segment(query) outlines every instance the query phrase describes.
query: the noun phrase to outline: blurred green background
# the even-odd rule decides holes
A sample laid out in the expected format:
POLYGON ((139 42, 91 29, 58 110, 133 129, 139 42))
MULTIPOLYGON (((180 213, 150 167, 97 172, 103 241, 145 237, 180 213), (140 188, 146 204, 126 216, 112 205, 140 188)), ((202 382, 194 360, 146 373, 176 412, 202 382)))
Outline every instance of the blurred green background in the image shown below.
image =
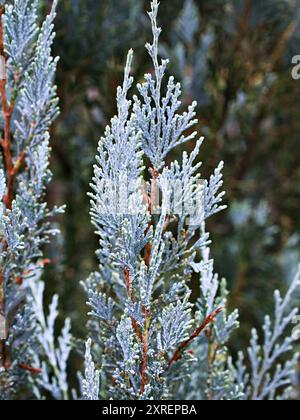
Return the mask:
MULTIPOLYGON (((163 28, 161 54, 171 58, 170 70, 183 85, 183 105, 187 105, 194 99, 198 100, 199 135, 205 135, 206 141, 202 149, 203 176, 208 177, 220 159, 226 163, 224 175, 228 210, 209 221, 209 229, 212 233, 213 246, 212 250, 218 272, 227 279, 231 294, 230 305, 240 309, 242 327, 232 344, 234 349, 244 344, 251 327, 260 325, 263 314, 271 309, 274 287, 284 288, 300 259, 300 108, 300 82, 292 79, 292 57, 300 54, 300 5, 298 0, 161 0, 160 23, 163 28)), ((53 263, 47 270, 49 290, 60 293, 63 316, 70 315, 73 320, 73 328, 79 336, 84 334, 85 299, 79 282, 98 266, 95 252, 97 241, 89 220, 89 201, 87 195, 98 141, 115 110, 115 89, 122 80, 124 64, 128 49, 132 47, 135 51, 134 76, 138 82, 151 67, 143 44, 151 37, 150 26, 145 11, 149 9, 149 0, 60 0, 56 23, 57 33, 55 54, 61 56, 57 78, 61 114, 52 130, 52 165, 54 179, 48 194, 50 203, 67 203, 67 212, 59 223, 63 234, 48 250, 53 263)), ((177 150, 175 158, 180 158, 182 150, 177 150)), ((192 149, 192 143, 185 148, 192 149)))

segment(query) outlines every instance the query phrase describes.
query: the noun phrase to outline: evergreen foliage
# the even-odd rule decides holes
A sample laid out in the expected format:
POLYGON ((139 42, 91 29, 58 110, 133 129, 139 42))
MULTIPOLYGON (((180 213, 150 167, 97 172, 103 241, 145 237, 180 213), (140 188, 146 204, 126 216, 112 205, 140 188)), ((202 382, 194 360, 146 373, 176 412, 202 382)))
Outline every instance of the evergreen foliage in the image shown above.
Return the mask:
POLYGON ((100 260, 100 270, 89 277, 85 285, 89 298, 88 305, 93 308, 89 325, 94 357, 90 354, 91 340, 87 342, 86 377, 82 384, 84 398, 93 400, 95 396, 95 384, 101 376, 101 395, 108 399, 168 399, 188 398, 216 400, 259 399, 287 397, 298 355, 274 371, 274 365, 292 350, 293 337, 281 338, 299 310, 293 308, 292 300, 300 285, 298 272, 284 300, 277 291, 275 297, 276 303, 274 328, 270 317, 266 317, 264 327, 264 345, 260 347, 257 330, 253 330, 249 354, 251 369, 249 374, 241 352, 236 368, 226 346, 232 333, 238 326, 238 312, 228 313, 226 283, 220 280, 214 271, 214 264, 210 257, 209 236, 205 230, 206 219, 222 210, 222 162, 208 181, 199 182, 199 164, 194 163, 203 140, 199 141, 190 156, 184 152, 181 165, 177 161, 168 166, 165 160, 172 148, 195 138, 197 134, 190 130, 198 121, 194 120, 196 103, 189 107, 187 112, 181 113, 180 84, 175 84, 173 76, 166 80, 167 60, 160 60, 158 50, 161 29, 157 26, 158 1, 152 0, 150 15, 154 43, 145 45, 155 66, 153 74, 146 74, 144 83, 137 86, 139 95, 130 100, 127 95, 134 81, 130 74, 132 60, 132 50, 128 55, 123 86, 118 88, 117 97, 118 113, 112 120, 99 144, 97 160, 94 170, 91 216, 101 241, 97 254, 100 260), (195 304, 191 303, 189 285, 193 271, 198 274, 200 296, 195 304), (151 180, 143 184, 146 161, 150 162, 149 172, 151 180), (94 360, 98 361, 100 371, 95 374, 94 360))
POLYGON ((68 392, 66 381, 66 363, 70 350, 70 326, 68 320, 56 347, 55 321, 58 315, 57 308, 58 297, 54 297, 47 316, 44 304, 44 284, 41 278, 43 267, 48 261, 43 254, 44 245, 58 232, 50 221, 64 209, 60 208, 49 209, 45 200, 46 188, 51 179, 49 167, 50 150, 49 145, 49 130, 51 124, 58 114, 58 103, 54 78, 58 59, 53 59, 51 49, 54 37, 53 26, 57 2, 54 2, 50 13, 41 25, 38 15, 39 2, 35 0, 16 0, 5 6, 1 5, 0 51, 2 65, 1 80, 2 120, 1 118, 2 137, 1 142, 2 154, 0 178, 1 211, 0 226, 1 247, 0 294, 0 306, 1 322, 6 325, 2 332, 0 356, 1 360, 0 377, 1 388, 0 399, 42 397, 50 394, 57 399, 67 398, 68 392))
MULTIPOLYGON (((286 113, 278 107, 285 56, 284 47, 292 48, 299 37, 296 3, 282 0, 223 2, 219 0, 198 3, 192 0, 163 2, 161 18, 167 30, 163 32, 158 24, 159 0, 151 0, 150 21, 153 42, 147 43, 148 61, 129 49, 122 84, 117 88, 116 103, 111 99, 120 78, 120 60, 115 60, 116 55, 122 56, 129 45, 139 48, 147 32, 143 10, 147 2, 105 0, 103 7, 93 0, 47 1, 48 15, 42 20, 43 0, 0 0, 0 150, 0 400, 43 399, 96 401, 101 399, 142 400, 287 400, 295 397, 295 375, 299 359, 296 342, 299 337, 294 325, 299 317, 300 268, 291 275, 299 260, 297 235, 292 236, 284 250, 278 244, 281 230, 288 237, 299 222, 297 216, 286 231, 280 218, 270 221, 270 212, 279 214, 286 204, 290 218, 295 202, 281 204, 272 199, 267 174, 274 164, 265 165, 266 171, 251 164, 256 157, 260 162, 268 153, 258 147, 257 141, 270 128, 281 127, 286 113), (90 191, 91 219, 99 240, 97 269, 92 271, 91 237, 79 209, 72 218, 72 207, 64 218, 67 226, 62 235, 57 228, 54 219, 63 213, 64 207, 51 207, 46 193, 51 184, 50 157, 50 130, 59 114, 56 81, 58 59, 53 57, 54 25, 57 9, 59 13, 58 25, 64 25, 64 42, 74 47, 60 46, 63 62, 57 74, 61 89, 64 133, 77 132, 69 142, 72 157, 75 138, 76 159, 70 164, 68 176, 75 175, 69 203, 85 203, 73 190, 82 190, 88 178, 93 144, 82 143, 91 125, 103 126, 116 109, 99 143, 90 191), (88 335, 85 342, 73 339, 72 335, 83 337, 85 315, 73 289, 78 277, 88 270, 92 272, 82 284, 87 299, 88 335), (276 290, 273 316, 269 316, 271 275, 280 264, 288 283, 286 295, 276 290), (51 272, 43 269, 59 251, 55 237, 73 241, 72 249, 67 252, 64 272, 57 257, 51 272), (236 194, 235 188, 254 178, 261 181, 260 191, 263 198, 257 206, 257 191, 249 190, 249 200, 236 194), (64 279, 70 275, 74 283, 61 282, 59 293, 52 296, 45 278, 64 279), (71 334, 71 321, 58 308, 60 295, 64 307, 69 309, 65 296, 70 294, 75 327, 71 334), (200 132, 216 140, 213 161, 208 159, 200 132), (217 272, 228 273, 231 282, 235 265, 240 267, 234 292, 217 272), (217 219, 228 214, 226 239, 219 241, 217 219), (261 39, 260 25, 272 30, 275 43, 261 39), (260 52, 253 48, 259 40, 261 51, 270 51, 270 60, 256 60, 260 52), (201 176, 199 155, 212 172, 208 177, 201 176), (224 201, 223 176, 224 170, 230 205, 227 213, 224 201), (252 304, 253 320, 245 322, 245 306, 252 304), (70 357, 72 348, 83 362, 78 367, 70 357), (225 147, 226 141, 236 139, 243 132, 243 140, 225 147), (258 305, 257 292, 266 297, 265 305, 258 305), (233 52, 223 48, 225 43, 236 52, 238 59, 232 62, 233 52), (224 157, 235 164, 231 167, 220 161, 224 157), (196 97, 205 111, 200 116, 196 97), (72 252, 75 245, 79 247, 79 256, 72 252), (210 240, 215 227, 217 240, 210 240), (258 266, 251 271, 250 259, 258 266), (263 267, 254 283, 258 267, 263 267), (248 273, 250 286, 244 286, 248 273), (78 273, 73 272, 75 260, 78 273), (263 326, 258 325, 264 314, 263 326)), ((55 156, 65 163, 65 147, 54 143, 55 156)), ((288 157, 293 167, 296 159, 288 157)), ((282 175, 281 166, 276 173, 282 175)))

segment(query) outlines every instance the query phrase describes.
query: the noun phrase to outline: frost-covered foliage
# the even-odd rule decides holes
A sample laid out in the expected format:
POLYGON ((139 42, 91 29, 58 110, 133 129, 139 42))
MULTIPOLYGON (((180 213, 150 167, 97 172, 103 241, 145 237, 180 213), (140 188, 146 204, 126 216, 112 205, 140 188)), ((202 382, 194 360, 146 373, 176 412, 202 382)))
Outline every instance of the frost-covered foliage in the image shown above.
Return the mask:
POLYGON ((53 26, 57 2, 53 2, 52 10, 42 24, 39 17, 40 2, 36 0, 16 0, 1 3, 0 10, 2 23, 0 33, 0 53, 1 63, 0 88, 2 109, 0 121, 1 135, 0 145, 2 151, 0 163, 0 239, 1 243, 0 266, 0 320, 2 324, 0 356, 0 399, 43 397, 49 395, 58 399, 66 399, 68 395, 68 387, 66 381, 66 365, 70 350, 71 338, 69 320, 66 324, 57 343, 54 329, 57 316, 57 296, 53 300, 46 317, 43 303, 45 286, 41 279, 43 268, 49 261, 44 258, 43 247, 57 231, 52 225, 51 219, 63 210, 59 208, 48 209, 45 199, 46 188, 51 178, 49 167, 49 130, 51 124, 58 114, 58 101, 54 82, 57 60, 52 58, 51 49, 54 37, 53 26))
MULTIPOLYGON (((67 374, 72 342, 68 318, 59 333, 58 296, 53 296, 48 309, 44 309, 45 285, 42 279, 43 267, 49 262, 43 255, 43 247, 57 231, 50 220, 63 209, 48 209, 45 198, 46 187, 51 179, 49 167, 50 142, 49 129, 58 112, 58 103, 54 81, 57 59, 52 58, 51 49, 54 37, 53 24, 57 2, 53 0, 49 16, 40 24, 40 2, 36 0, 0 1, 0 91, 2 110, 0 121, 1 132, 0 187, 0 399, 49 399, 66 400, 72 397, 92 401, 103 399, 142 399, 251 400, 289 399, 298 358, 293 344, 298 335, 290 332, 298 313, 294 300, 300 288, 300 267, 284 298, 276 291, 274 317, 266 316, 261 339, 258 330, 253 330, 248 351, 240 352, 238 356, 230 354, 228 342, 239 324, 237 310, 229 311, 227 283, 216 274, 210 248, 211 243, 206 220, 226 208, 222 203, 222 161, 208 179, 201 179, 199 155, 204 138, 196 139, 196 102, 185 108, 181 99, 181 85, 172 77, 167 77, 168 61, 159 58, 158 0, 152 0, 149 14, 154 41, 145 46, 153 63, 153 69, 136 88, 136 95, 130 98, 130 91, 134 81, 131 74, 133 51, 129 50, 123 85, 117 89, 117 111, 100 142, 91 189, 91 217, 101 241, 97 254, 101 265, 83 284, 87 297, 89 321, 83 372, 79 375, 81 396, 71 392, 67 374), (190 145, 191 152, 183 152, 181 161, 170 161, 170 151, 190 145)), ((195 33, 198 23, 194 3, 188 0, 177 24, 188 42, 195 33)))
POLYGON ((84 400, 92 401, 96 401, 99 399, 100 381, 99 382, 100 376, 100 372, 95 369, 95 365, 92 358, 91 353, 91 345, 92 343, 90 339, 86 343, 85 366, 85 378, 81 378, 82 391, 82 395, 84 400))
POLYGON ((166 76, 168 61, 159 59, 158 46, 161 30, 157 25, 158 1, 152 0, 150 16, 154 41, 146 46, 154 65, 153 74, 145 74, 145 82, 137 85, 138 95, 129 100, 129 91, 134 81, 130 75, 133 53, 129 51, 123 86, 118 88, 117 97, 118 112, 100 141, 92 186, 91 203, 91 217, 101 241, 97 254, 100 260, 99 271, 91 275, 84 284, 90 309, 89 338, 87 345, 85 378, 81 378, 82 398, 90 400, 101 398, 124 399, 173 399, 227 400, 287 398, 298 355, 289 359, 293 339, 287 330, 297 312, 294 308, 293 298, 299 286, 299 272, 285 299, 276 291, 276 308, 273 328, 271 318, 267 316, 264 326, 265 342, 261 345, 256 331, 253 332, 249 353, 249 362, 241 353, 236 364, 226 347, 231 335, 238 326, 238 312, 228 313, 226 282, 215 274, 213 261, 210 256, 210 239, 205 227, 207 219, 222 210, 222 161, 208 180, 200 180, 198 156, 203 139, 199 140, 190 155, 184 151, 181 162, 166 163, 172 149, 196 138, 194 130, 196 102, 184 110, 180 102, 181 88, 174 78, 166 76), (193 278, 198 278, 198 297, 195 302, 191 298, 190 283, 193 278), (284 365, 275 367, 282 358, 284 365))
POLYGON ((279 363, 281 356, 286 354, 292 351, 295 338, 294 336, 285 336, 286 331, 296 318, 299 311, 295 306, 294 299, 297 294, 299 295, 300 279, 300 266, 297 273, 291 284, 288 292, 283 299, 279 291, 275 291, 275 308, 274 321, 268 316, 265 317, 263 328, 264 337, 263 344, 260 344, 257 329, 252 330, 252 338, 248 351, 248 355, 250 360, 251 370, 249 374, 244 363, 244 355, 240 352, 235 375, 238 382, 244 384, 245 390, 245 397, 254 400, 274 399, 277 395, 284 399, 288 394, 289 389, 287 387, 291 385, 291 378, 295 371, 295 367, 299 359, 299 354, 295 353, 293 358, 287 361, 283 364, 279 363))
POLYGON ((34 364, 40 368, 41 373, 37 378, 34 385, 34 391, 37 398, 41 399, 43 394, 39 389, 47 391, 57 400, 64 400, 68 399, 67 364, 71 349, 70 319, 66 320, 57 343, 56 342, 55 326, 58 315, 58 295, 54 296, 49 307, 49 315, 45 316, 43 303, 45 284, 37 278, 32 277, 28 282, 31 293, 29 303, 33 311, 33 314, 37 321, 37 338, 42 357, 39 353, 34 355, 34 364), (43 361, 43 355, 46 355, 47 359, 43 361))

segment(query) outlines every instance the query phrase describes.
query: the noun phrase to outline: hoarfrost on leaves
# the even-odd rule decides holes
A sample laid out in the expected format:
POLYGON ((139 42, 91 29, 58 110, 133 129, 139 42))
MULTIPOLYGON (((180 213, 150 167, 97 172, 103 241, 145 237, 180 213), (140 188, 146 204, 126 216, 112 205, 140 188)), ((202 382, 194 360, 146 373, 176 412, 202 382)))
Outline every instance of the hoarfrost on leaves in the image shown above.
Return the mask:
MULTIPOLYGON (((146 74, 144 83, 137 84, 138 95, 133 96, 133 103, 128 98, 133 82, 130 72, 132 61, 132 50, 128 55, 123 84, 117 91, 117 113, 100 141, 92 186, 91 203, 92 220, 100 237, 98 255, 100 263, 99 272, 92 275, 85 283, 90 311, 89 334, 93 341, 88 341, 94 352, 103 380, 101 388, 106 398, 119 399, 185 399, 236 400, 280 397, 280 389, 290 385, 290 375, 296 356, 272 376, 274 362, 290 349, 292 340, 288 335, 281 346, 278 341, 295 315, 294 309, 283 319, 284 309, 298 287, 295 282, 284 301, 277 295, 275 331, 280 324, 281 333, 272 333, 269 318, 265 322, 266 341, 271 340, 261 356, 260 366, 256 366, 255 359, 261 352, 254 332, 250 354, 253 373, 249 372, 241 355, 236 367, 226 346, 232 334, 239 326, 237 310, 228 314, 228 291, 225 282, 215 272, 210 250, 210 237, 206 229, 206 219, 225 209, 222 203, 222 177, 223 161, 219 164, 208 180, 201 179, 198 157, 204 138, 200 138, 191 154, 184 152, 182 162, 175 161, 167 166, 166 158, 172 149, 198 137, 192 130, 196 123, 195 114, 196 102, 183 112, 180 100, 181 87, 172 76, 165 81, 168 61, 159 58, 158 1, 152 0, 149 14, 153 35, 153 42, 146 45, 154 66, 153 74, 146 74), (196 275, 199 281, 199 298, 195 304, 191 303, 190 279, 196 275), (148 182, 145 170, 149 159, 150 163, 148 182), (264 383, 268 392, 261 391, 264 383)), ((193 1, 187 1, 182 19, 186 18, 194 6, 193 1)), ((190 37, 196 32, 199 21, 193 20, 190 37)), ((91 364, 91 379, 95 368, 91 364)))
MULTIPOLYGON (((56 400, 67 400, 69 397, 69 389, 67 379, 67 364, 71 349, 70 319, 67 319, 56 344, 55 326, 58 315, 58 295, 53 296, 47 317, 44 312, 44 292, 45 286, 43 282, 33 277, 27 282, 31 293, 30 303, 37 322, 37 339, 43 354, 48 356, 46 361, 42 361, 36 354, 35 359, 35 366, 41 366, 42 375, 37 380, 37 385, 41 388, 47 390, 56 400)), ((35 387, 36 395, 41 398, 39 390, 35 387)))
MULTIPOLYGON (((4 8, 0 0, 5 53, 1 52, 1 89, 4 139, 0 143, 3 155, 0 165, 0 321, 5 337, 1 337, 0 400, 26 398, 67 400, 71 398, 95 401, 101 399, 268 400, 289 398, 295 367, 299 359, 293 348, 295 341, 289 330, 298 312, 294 299, 300 288, 300 268, 285 297, 276 291, 274 317, 266 316, 263 326, 263 339, 253 330, 248 352, 241 352, 236 359, 228 351, 228 342, 239 324, 237 311, 229 312, 227 283, 216 274, 210 248, 211 242, 206 220, 226 208, 223 204, 223 161, 218 165, 208 180, 201 178, 199 157, 203 140, 193 128, 197 125, 195 101, 185 110, 181 102, 182 87, 173 76, 167 77, 168 61, 159 58, 159 42, 161 30, 158 25, 158 0, 152 0, 149 15, 154 40, 145 46, 152 60, 153 68, 136 87, 136 95, 130 96, 135 84, 131 72, 134 51, 129 51, 122 85, 117 90, 117 113, 112 119, 99 143, 91 189, 91 218, 99 238, 99 270, 89 276, 83 284, 88 308, 88 336, 83 353, 83 373, 79 374, 80 398, 70 387, 68 379, 68 362, 73 343, 68 318, 59 333, 58 295, 53 298, 45 309, 45 285, 42 280, 43 266, 49 262, 43 255, 44 246, 58 231, 52 227, 51 218, 61 212, 62 208, 49 209, 45 200, 46 188, 51 179, 49 164, 50 148, 50 126, 58 114, 58 102, 54 80, 58 59, 51 56, 57 0, 44 22, 39 25, 39 0, 12 0, 4 8), (169 163, 170 151, 187 143, 194 143, 194 148, 190 153, 184 152, 180 160, 169 163), (192 299, 191 287, 196 281, 196 289, 192 299)), ((177 25, 183 42, 189 43, 199 30, 200 21, 194 0, 186 0, 177 25)))
POLYGON ((89 339, 86 344, 85 363, 85 377, 81 379, 81 384, 83 399, 90 401, 95 401, 99 400, 100 378, 100 372, 95 369, 95 365, 92 358, 91 351, 91 340, 89 339))
POLYGON ((236 377, 239 382, 245 386, 245 396, 252 400, 273 400, 284 396, 288 396, 289 387, 292 387, 296 366, 299 360, 299 354, 295 353, 292 358, 281 364, 282 356, 287 356, 293 351, 295 342, 295 337, 285 334, 292 324, 299 311, 295 304, 295 296, 299 293, 300 281, 300 265, 285 297, 282 297, 279 291, 275 291, 275 310, 273 321, 270 316, 266 316, 263 326, 263 344, 260 344, 259 335, 256 329, 253 329, 248 355, 250 360, 251 368, 250 372, 248 373, 244 364, 244 355, 240 353, 236 371, 236 377))
POLYGON ((187 111, 181 114, 179 112, 181 105, 180 97, 182 93, 180 83, 176 83, 172 75, 167 82, 167 89, 164 95, 162 91, 168 60, 160 60, 158 54, 159 38, 162 30, 157 25, 158 3, 153 1, 149 15, 152 24, 153 38, 153 44, 148 43, 146 47, 154 65, 154 77, 150 74, 145 74, 145 82, 137 86, 140 94, 140 98, 136 96, 134 108, 138 127, 142 133, 144 151, 151 161, 154 168, 161 169, 165 164, 164 160, 170 151, 174 148, 193 139, 198 135, 196 131, 191 134, 186 134, 187 130, 193 127, 198 121, 195 117, 195 109, 198 103, 194 102, 189 106, 187 111))
POLYGON ((1 145, 3 156, 0 166, 0 235, 1 239, 0 284, 0 313, 8 327, 7 339, 1 341, 0 355, 2 370, 0 376, 1 387, 0 394, 1 399, 19 398, 19 391, 26 398, 36 397, 42 399, 51 393, 53 398, 68 399, 67 370, 67 362, 70 352, 71 345, 70 324, 68 319, 57 341, 54 328, 57 315, 57 297, 54 297, 47 317, 44 308, 44 285, 41 279, 43 268, 48 262, 43 253, 44 246, 58 231, 52 227, 51 218, 62 212, 62 208, 49 209, 45 199, 46 188, 52 177, 49 167, 50 151, 50 126, 58 114, 58 100, 54 81, 57 59, 52 57, 52 46, 55 34, 53 22, 55 17, 57 1, 54 1, 49 14, 40 25, 40 0, 13 0, 7 5, 1 4, 2 34, 5 50, 0 52, 4 71, 1 82, 2 111, 4 124, 1 145))

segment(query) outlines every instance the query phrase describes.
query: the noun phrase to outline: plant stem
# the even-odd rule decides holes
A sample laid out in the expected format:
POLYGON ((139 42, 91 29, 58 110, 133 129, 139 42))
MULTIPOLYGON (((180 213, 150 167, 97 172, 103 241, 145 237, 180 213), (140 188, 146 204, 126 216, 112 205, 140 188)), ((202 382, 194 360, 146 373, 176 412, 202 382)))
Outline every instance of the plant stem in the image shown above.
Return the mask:
POLYGON ((141 366, 141 393, 144 393, 145 389, 146 384, 147 386, 148 380, 147 374, 148 354, 148 338, 149 334, 150 318, 150 313, 144 306, 143 308, 143 312, 145 316, 145 320, 144 329, 142 337, 142 342, 143 354, 141 366))
POLYGON ((210 314, 200 326, 190 337, 190 338, 180 344, 178 348, 170 360, 168 366, 171 367, 173 363, 179 361, 182 355, 182 352, 190 345, 193 340, 199 336, 204 331, 206 327, 214 321, 216 317, 223 309, 224 308, 218 308, 210 314))
POLYGON ((0 82, 0 93, 1 97, 2 109, 4 121, 4 136, 0 143, 2 148, 5 168, 7 177, 7 191, 3 201, 7 209, 11 209, 13 198, 14 182, 16 174, 16 169, 14 165, 13 160, 11 149, 11 120, 14 108, 14 103, 9 104, 6 88, 7 81, 6 74, 6 65, 7 61, 4 50, 3 29, 2 17, 6 8, 1 7, 0 12, 0 58, 1 58, 3 67, 0 82))
MULTIPOLYGON (((0 141, 3 150, 4 162, 6 166, 6 170, 11 169, 12 162, 9 161, 9 155, 7 152, 7 141, 9 141, 10 135, 8 129, 8 121, 5 115, 5 111, 7 111, 6 80, 6 60, 4 56, 3 28, 2 17, 5 9, 4 6, 1 6, 0 11, 0 58, 2 61, 2 71, 0 83, 0 91, 2 103, 2 109, 4 116, 4 139, 0 141)), ((0 314, 5 320, 5 302, 4 283, 5 277, 2 269, 1 268, 0 279, 0 314)), ((1 342, 1 353, 2 365, 6 370, 9 364, 8 361, 7 348, 5 338, 1 342)), ((2 246, 4 253, 8 245, 5 240, 2 246)))
MULTIPOLYGON (((159 176, 159 172, 156 169, 150 168, 149 171, 151 174, 151 191, 149 199, 148 211, 149 211, 151 217, 155 209, 156 201, 158 196, 157 193, 158 186, 157 184, 157 180, 159 176)), ((145 263, 148 269, 150 268, 150 262, 151 258, 152 246, 151 242, 150 242, 146 244, 145 249, 145 263)), ((151 225, 152 227, 152 223, 151 220, 146 230, 145 235, 149 232, 151 225)))
MULTIPOLYGON (((133 304, 135 301, 135 300, 131 290, 131 283, 130 272, 128 268, 125 268, 126 287, 128 297, 131 301, 133 304)), ((142 337, 136 320, 132 317, 131 316, 132 325, 136 335, 140 341, 141 339, 142 341, 142 337)))

